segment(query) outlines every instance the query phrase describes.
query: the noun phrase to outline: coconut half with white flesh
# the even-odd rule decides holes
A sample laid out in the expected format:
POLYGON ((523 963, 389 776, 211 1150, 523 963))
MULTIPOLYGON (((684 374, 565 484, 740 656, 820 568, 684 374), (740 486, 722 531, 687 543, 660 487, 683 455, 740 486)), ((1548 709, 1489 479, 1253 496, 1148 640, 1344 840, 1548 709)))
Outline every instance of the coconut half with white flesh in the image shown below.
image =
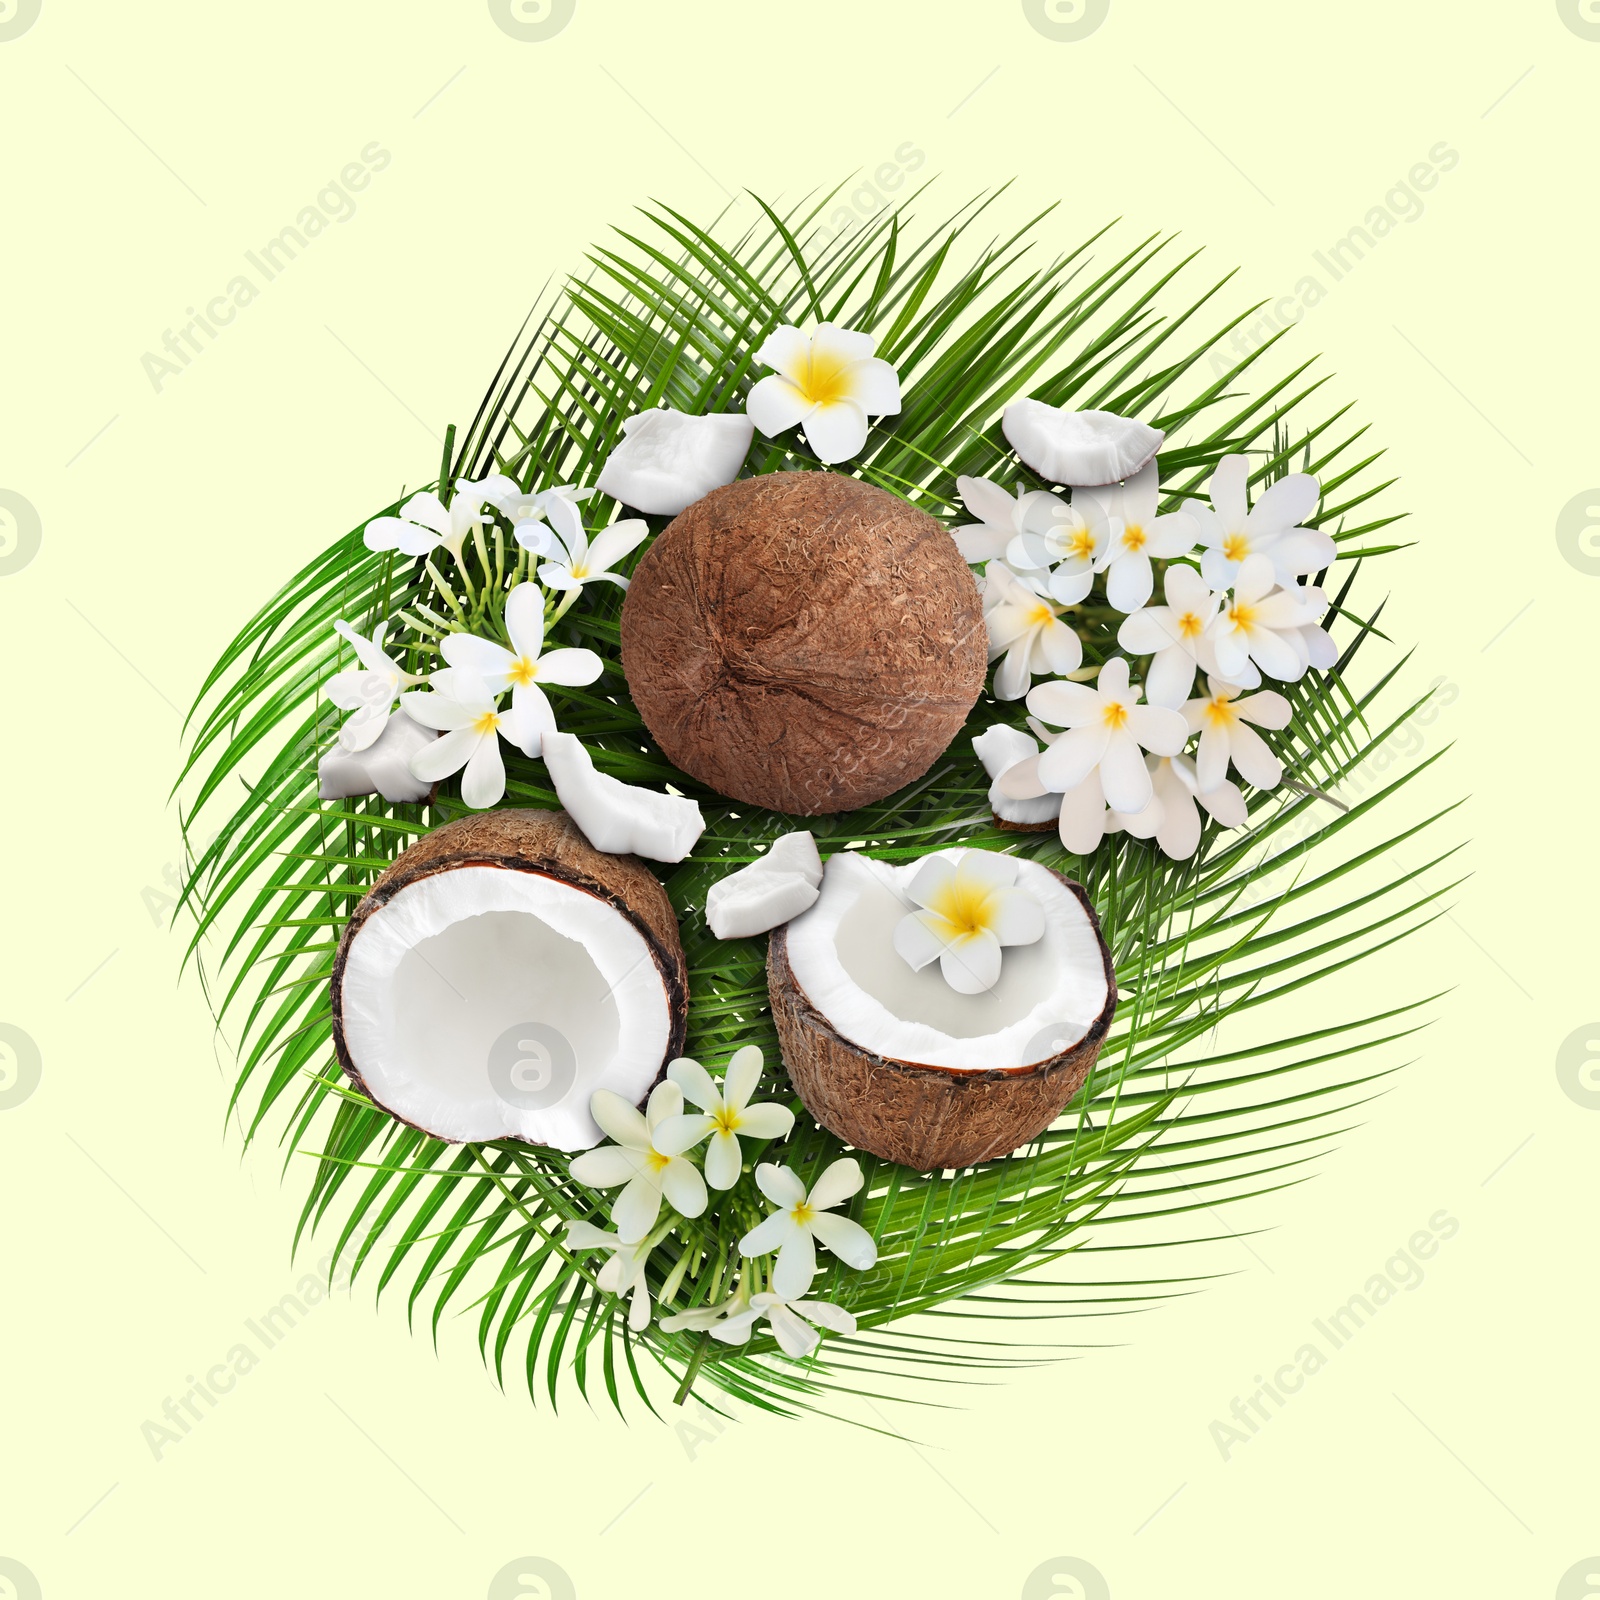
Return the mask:
POLYGON ((588 1108, 593 1091, 604 1087, 639 1105, 685 1044, 688 972, 675 916, 661 882, 636 858, 595 850, 563 811, 499 810, 458 819, 417 840, 379 877, 351 915, 336 955, 331 988, 334 1042, 339 1064, 359 1090, 397 1118, 443 1140, 458 1142, 511 1138, 570 1151, 590 1148, 603 1137, 588 1108))
MULTIPOLYGON (((1048 1128, 1083 1083, 1104 1041, 1116 1007, 1112 960, 1082 887, 1036 862, 1018 857, 1016 887, 1032 894, 1044 910, 1045 934, 1035 943, 1005 949, 999 981, 984 994, 959 994, 945 982, 937 962, 916 972, 894 951, 894 928, 914 906, 906 890, 926 858, 901 867, 846 851, 827 861, 820 896, 811 909, 772 935, 769 945, 769 993, 786 1069, 811 1115, 845 1142, 920 1171, 956 1168, 1006 1155, 1048 1128)), ((962 850, 938 852, 955 860, 962 850)))

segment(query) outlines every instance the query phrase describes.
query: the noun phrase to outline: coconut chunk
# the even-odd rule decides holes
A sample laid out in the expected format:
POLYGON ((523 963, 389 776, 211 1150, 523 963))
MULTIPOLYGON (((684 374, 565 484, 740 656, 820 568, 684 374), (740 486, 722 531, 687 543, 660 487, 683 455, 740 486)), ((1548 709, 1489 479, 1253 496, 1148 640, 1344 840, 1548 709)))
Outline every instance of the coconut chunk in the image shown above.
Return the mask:
POLYGON ((687 1011, 686 967, 671 906, 659 881, 634 858, 605 855, 586 843, 569 817, 553 812, 503 810, 465 818, 426 835, 396 859, 357 906, 336 954, 331 994, 336 1057, 356 1087, 394 1116, 441 1139, 459 1142, 511 1138, 567 1150, 589 1149, 602 1135, 589 1109, 592 1094, 603 1087, 638 1105, 683 1046, 687 1011))
POLYGON ((410 757, 436 740, 439 734, 417 723, 403 713, 392 714, 375 742, 361 751, 348 751, 336 744, 318 762, 319 798, 326 800, 356 797, 376 793, 391 804, 424 800, 433 788, 432 782, 416 779, 409 770, 410 757))
POLYGON ((669 795, 627 784, 594 768, 591 756, 574 735, 546 731, 542 741, 542 754, 560 802, 595 848, 613 854, 635 854, 666 863, 680 862, 689 852, 706 825, 697 803, 685 797, 669 795))
POLYGON ((624 438, 609 455, 595 487, 631 508, 649 514, 676 515, 709 492, 734 480, 749 450, 754 430, 752 420, 744 414, 691 415, 672 409, 656 409, 630 416, 623 424, 624 438))
POLYGON ((901 868, 847 851, 828 860, 817 904, 771 936, 768 989, 787 1071, 813 1117, 849 1143, 922 1171, 956 1167, 994 1158, 1026 1144, 1052 1122, 1086 1079, 1115 1013, 1115 989, 1109 954, 1082 888, 1036 862, 1018 857, 1018 881, 1044 908, 1045 932, 1037 942, 1009 949, 997 984, 978 994, 961 994, 945 983, 934 966, 915 971, 894 953, 894 929, 912 906, 906 887, 922 861, 901 868))
POLYGON ((708 925, 720 940, 748 937, 768 931, 807 910, 817 900, 824 871, 812 833, 801 830, 782 835, 761 858, 719 880, 708 892, 706 911, 708 925))
POLYGON ((1012 402, 1003 413, 1001 430, 1021 460, 1047 481, 1074 487, 1104 486, 1130 478, 1153 459, 1165 437, 1163 432, 1136 420, 1105 411, 1090 410, 1076 411, 1027 398, 1012 402))

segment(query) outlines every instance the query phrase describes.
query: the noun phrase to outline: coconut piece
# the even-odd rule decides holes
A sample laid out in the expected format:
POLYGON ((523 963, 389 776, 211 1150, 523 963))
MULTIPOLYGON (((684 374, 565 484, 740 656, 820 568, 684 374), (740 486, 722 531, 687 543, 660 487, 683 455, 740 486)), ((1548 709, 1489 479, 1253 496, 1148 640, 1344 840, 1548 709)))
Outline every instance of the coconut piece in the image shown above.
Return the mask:
POLYGON ((1035 739, 1015 728, 998 724, 973 740, 973 747, 991 780, 988 800, 997 825, 1007 831, 1030 832, 1050 831, 1055 825, 1061 809, 1061 796, 1038 787, 1038 793, 1024 798, 1015 797, 1004 790, 1000 780, 1011 769, 1026 761, 1036 761, 1041 746, 1035 739))
POLYGON ((1026 1143, 1051 1123, 1083 1083, 1101 1047, 1115 1010, 1115 978, 1097 920, 1082 887, 1032 860, 1019 858, 1018 885, 1033 894, 1045 911, 1045 932, 1039 942, 1009 949, 998 984, 980 995, 957 994, 932 967, 915 972, 893 952, 893 928, 912 906, 904 888, 921 861, 900 868, 847 851, 829 859, 818 902, 770 938, 768 966, 769 993, 786 1069, 812 1116, 846 1142, 921 1171, 952 1168, 999 1157, 1026 1143))
POLYGON ((674 764, 722 795, 777 811, 805 815, 845 811, 881 799, 923 774, 953 740, 983 688, 988 643, 975 579, 941 523, 892 494, 836 472, 798 471, 748 477, 711 492, 668 525, 638 563, 621 614, 622 660, 633 699, 652 735, 674 764))
POLYGON ((459 819, 422 837, 399 856, 358 903, 336 952, 330 991, 337 1061, 357 1088, 398 1119, 449 1142, 509 1138, 569 1150, 589 1148, 602 1137, 589 1109, 592 1092, 603 1087, 638 1105, 683 1047, 687 1020, 687 970, 675 917, 662 885, 641 861, 596 850, 561 811, 499 810, 459 819))
POLYGON ((390 716, 374 743, 359 751, 349 751, 336 744, 318 762, 319 798, 327 800, 355 797, 375 793, 390 803, 422 801, 432 793, 433 782, 414 778, 408 765, 412 756, 437 740, 438 733, 417 723, 402 712, 390 716))
POLYGON ((1020 399, 1007 406, 1002 417, 1002 432, 1022 461, 1046 480, 1074 487, 1104 486, 1130 478, 1153 459, 1165 437, 1163 432, 1141 422, 1109 412, 1093 410, 1074 411, 1032 399, 1020 399))
POLYGON ((690 415, 673 409, 656 409, 632 415, 623 422, 624 438, 608 456, 595 487, 631 508, 649 514, 676 515, 705 494, 734 480, 749 450, 755 427, 745 414, 690 415))
POLYGON ((706 906, 707 923, 718 939, 743 938, 766 932, 806 910, 817 900, 824 871, 814 838, 809 831, 795 831, 779 837, 761 858, 719 880, 709 891, 706 906))
POLYGON ((687 797, 669 795, 627 784, 594 768, 591 756, 574 735, 546 731, 542 741, 542 754, 560 802, 594 848, 613 854, 636 854, 666 863, 680 862, 689 852, 706 826, 698 805, 687 797))

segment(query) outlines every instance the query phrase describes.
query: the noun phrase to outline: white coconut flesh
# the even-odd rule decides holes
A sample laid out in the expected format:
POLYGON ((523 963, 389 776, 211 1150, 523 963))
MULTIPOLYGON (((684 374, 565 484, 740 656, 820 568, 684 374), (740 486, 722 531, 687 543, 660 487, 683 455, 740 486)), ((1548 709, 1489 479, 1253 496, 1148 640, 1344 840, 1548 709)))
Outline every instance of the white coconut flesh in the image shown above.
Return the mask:
POLYGON ((589 1149, 602 1136, 588 1109, 592 1092, 604 1087, 637 1104, 656 1080, 667 1052, 671 1025, 668 996, 650 949, 633 923, 599 897, 541 873, 478 865, 437 872, 411 883, 370 914, 350 942, 342 978, 341 1007, 345 1048, 372 1097, 392 1113, 443 1138, 461 1141, 514 1137, 566 1150, 589 1149))
MULTIPOLYGON (((992 990, 978 995, 957 994, 943 979, 937 961, 916 972, 894 951, 892 939, 897 922, 916 907, 905 892, 921 861, 899 867, 847 851, 828 860, 817 904, 787 926, 787 958, 795 980, 809 1001, 840 1036, 864 1050, 892 1060, 962 1071, 1017 1070, 1045 1062, 1081 1041, 1106 1008, 1108 987, 1100 939, 1081 900, 1058 878, 1040 864, 1019 856, 1017 887, 1033 894, 1045 912, 1045 934, 1037 943, 1005 948, 1000 979, 992 990)), ((957 849, 938 853, 954 860, 964 852, 957 849)))

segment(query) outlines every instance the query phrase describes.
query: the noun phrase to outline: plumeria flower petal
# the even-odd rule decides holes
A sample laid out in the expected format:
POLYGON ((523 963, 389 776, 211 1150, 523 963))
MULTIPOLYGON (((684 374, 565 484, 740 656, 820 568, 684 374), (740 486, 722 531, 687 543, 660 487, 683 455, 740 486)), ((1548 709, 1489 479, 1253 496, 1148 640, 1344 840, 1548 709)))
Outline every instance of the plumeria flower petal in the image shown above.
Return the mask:
POLYGON ((580 526, 563 532, 559 527, 561 558, 540 565, 538 578, 546 587, 566 591, 575 591, 592 582, 606 581, 627 589, 629 580, 611 570, 649 535, 648 524, 642 519, 628 519, 608 526, 589 541, 580 526))
POLYGON ((1216 671, 1214 651, 1206 631, 1222 605, 1223 596, 1213 591, 1198 572, 1190 565, 1175 563, 1167 568, 1164 580, 1165 605, 1143 607, 1128 615, 1118 629, 1117 642, 1129 655, 1154 657, 1143 676, 1148 703, 1175 709, 1181 707, 1191 691, 1197 670, 1216 671))
POLYGON ((335 621, 334 630, 354 648, 361 668, 337 673, 324 688, 328 699, 336 706, 352 713, 340 729, 338 744, 345 752, 360 752, 372 746, 384 730, 401 691, 423 681, 420 676, 406 672, 383 651, 388 624, 381 623, 370 640, 357 633, 346 621, 335 621))
POLYGON ((1145 605, 1153 591, 1152 558, 1171 559, 1190 554, 1198 535, 1198 527, 1186 510, 1158 515, 1159 497, 1158 464, 1153 460, 1121 485, 1075 490, 1073 503, 1085 520, 1104 534, 1107 601, 1116 609, 1130 613, 1145 605))
POLYGON ((456 492, 448 509, 433 491, 423 491, 413 496, 401 508, 398 516, 377 518, 367 524, 363 534, 363 543, 374 551, 393 549, 410 556, 430 556, 443 549, 459 562, 464 543, 469 534, 484 522, 483 495, 470 485, 466 493, 456 492))
POLYGON ((1203 545, 1202 572, 1215 589, 1232 588, 1243 562, 1253 554, 1265 554, 1272 562, 1278 584, 1288 588, 1298 577, 1324 569, 1336 558, 1336 545, 1329 535, 1299 525, 1315 515, 1320 498, 1320 481, 1308 474, 1291 474, 1270 485, 1252 509, 1248 505, 1249 466, 1245 456, 1233 453, 1220 459, 1208 485, 1209 506, 1193 498, 1184 502, 1184 508, 1194 519, 1203 545))
POLYGON ((895 951, 916 971, 938 960, 943 979, 958 993, 977 994, 991 990, 1000 977, 1003 947, 1038 942, 1045 930, 1044 911, 1033 896, 1015 887, 1019 864, 1014 857, 987 850, 967 850, 953 860, 945 856, 928 857, 914 876, 907 892, 920 909, 901 918, 892 937, 895 951))
POLYGON ((1005 564, 991 561, 985 571, 984 604, 989 660, 1003 659, 994 676, 995 697, 1008 701, 1026 696, 1034 675, 1065 674, 1076 670, 1082 663, 1082 644, 1076 632, 1060 619, 1061 606, 1031 587, 1005 564))
POLYGON ((700 1108, 700 1114, 681 1114, 667 1119, 655 1133, 655 1148, 669 1155, 680 1155, 709 1137, 705 1160, 705 1179, 713 1189, 725 1191, 734 1187, 743 1169, 740 1136, 761 1140, 783 1137, 793 1128, 794 1116, 790 1108, 774 1103, 748 1104, 760 1078, 763 1061, 761 1050, 753 1045, 734 1052, 720 1089, 703 1067, 689 1058, 679 1058, 668 1066, 668 1079, 677 1084, 687 1100, 700 1108))
POLYGON ((1229 682, 1243 683, 1251 665, 1266 675, 1284 681, 1296 681, 1307 671, 1311 661, 1301 629, 1316 624, 1327 605, 1320 589, 1277 588, 1275 570, 1267 554, 1250 554, 1239 566, 1231 597, 1208 626, 1207 636, 1214 654, 1216 670, 1229 682))
POLYGON ((653 1246, 647 1246, 642 1239, 631 1242, 622 1241, 618 1233, 606 1231, 587 1221, 568 1221, 567 1226, 567 1242, 575 1250, 605 1249, 614 1252, 597 1275, 597 1284, 604 1293, 630 1294, 629 1328, 639 1333, 648 1326, 651 1316, 652 1300, 646 1276, 646 1266, 653 1246))
POLYGON ((1029 550, 1037 546, 1043 559, 1022 559, 1018 565, 1045 566, 1051 563, 1047 553, 1047 538, 1059 519, 1070 518, 1071 508, 1048 491, 1029 491, 1019 487, 1014 495, 988 479, 965 476, 957 478, 957 488, 965 507, 978 521, 960 525, 951 531, 959 551, 970 566, 1007 556, 1008 549, 1027 538, 1029 550))
POLYGON ((1257 789, 1275 789, 1282 779, 1281 762, 1254 728, 1281 730, 1288 725, 1292 713, 1288 700, 1272 689, 1241 696, 1240 687, 1213 678, 1207 681, 1205 694, 1187 702, 1182 711, 1190 729, 1200 735, 1196 756, 1197 790, 1210 793, 1224 783, 1229 765, 1257 789))
POLYGON ((875 1264, 878 1250, 869 1233, 850 1219, 833 1215, 832 1210, 856 1193, 864 1180, 857 1160, 842 1156, 822 1173, 810 1194, 795 1172, 768 1162, 756 1166, 757 1186, 778 1209, 740 1240, 741 1255, 756 1256, 778 1252, 771 1279, 771 1292, 790 1303, 803 1297, 816 1273, 815 1243, 819 1241, 848 1265, 861 1271, 875 1264))
POLYGON ((664 1201, 686 1218, 703 1214, 709 1199, 701 1172, 676 1151, 665 1150, 657 1140, 663 1127, 682 1115, 683 1095, 679 1085, 669 1079, 656 1085, 649 1097, 644 1115, 610 1090, 597 1090, 591 1098, 591 1112, 604 1131, 618 1141, 615 1146, 586 1151, 573 1158, 569 1170, 577 1181, 599 1188, 622 1187, 612 1206, 612 1218, 620 1240, 630 1244, 642 1239, 654 1228, 664 1201))
MULTIPOLYGON (((1188 728, 1182 716, 1168 708, 1139 704, 1140 692, 1130 685, 1127 658, 1116 656, 1102 666, 1095 686, 1057 681, 1036 686, 1027 697, 1028 710, 1044 722, 1067 730, 1041 754, 1037 775, 1046 788, 1064 794, 1079 787, 1097 767, 1105 802, 1114 810, 1132 815, 1142 812, 1152 799, 1149 775, 1141 755, 1143 749, 1163 756, 1179 753, 1188 739, 1188 728)), ((1066 828, 1067 809, 1064 801, 1062 829, 1066 828)))
POLYGON ((747 401, 748 416, 765 437, 775 437, 793 427, 803 425, 808 443, 821 462, 831 465, 855 457, 866 443, 869 417, 897 414, 901 405, 898 375, 889 363, 874 356, 876 342, 872 335, 823 322, 810 334, 788 324, 773 330, 756 353, 756 361, 775 370, 754 385, 747 401))
POLYGON ((428 691, 403 694, 400 705, 412 719, 445 735, 411 757, 410 770, 417 779, 435 783, 458 771, 462 772, 462 801, 472 809, 488 809, 504 797, 505 771, 498 744, 502 738, 520 749, 527 742, 517 710, 500 711, 496 698, 480 678, 462 667, 433 674, 428 691))

